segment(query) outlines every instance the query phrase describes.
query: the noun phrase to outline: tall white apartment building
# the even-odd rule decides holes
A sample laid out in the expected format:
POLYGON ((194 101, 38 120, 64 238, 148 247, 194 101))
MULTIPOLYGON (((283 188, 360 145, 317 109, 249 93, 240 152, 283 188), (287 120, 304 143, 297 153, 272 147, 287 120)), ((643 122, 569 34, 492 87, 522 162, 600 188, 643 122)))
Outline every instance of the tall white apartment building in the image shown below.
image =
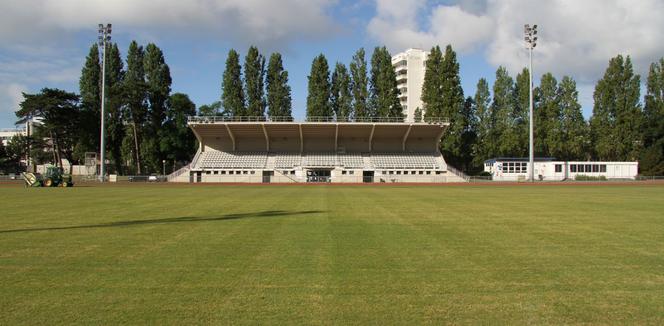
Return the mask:
POLYGON ((397 54, 392 57, 392 64, 396 72, 397 86, 400 92, 399 98, 407 121, 412 122, 415 118, 415 112, 417 108, 423 109, 421 97, 425 73, 425 65, 429 52, 412 48, 397 54))

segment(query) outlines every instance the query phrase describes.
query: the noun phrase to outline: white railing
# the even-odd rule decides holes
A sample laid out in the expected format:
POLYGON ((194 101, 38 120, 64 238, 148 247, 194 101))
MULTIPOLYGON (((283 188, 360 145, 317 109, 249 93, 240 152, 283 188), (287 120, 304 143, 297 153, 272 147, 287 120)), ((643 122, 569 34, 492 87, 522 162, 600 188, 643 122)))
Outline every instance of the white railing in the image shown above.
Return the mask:
MULTIPOLYGON (((298 121, 291 117, 276 117, 254 116, 235 116, 231 117, 223 116, 188 116, 188 122, 197 124, 218 123, 241 122, 293 122, 316 123, 405 123, 405 117, 357 117, 348 119, 326 116, 319 116, 307 117, 302 121, 298 121)), ((436 124, 442 124, 449 123, 448 118, 424 117, 417 123, 436 124)))
POLYGON ((461 171, 447 164, 447 168, 448 172, 450 172, 461 178, 465 181, 467 182, 470 181, 470 176, 469 176, 461 171))

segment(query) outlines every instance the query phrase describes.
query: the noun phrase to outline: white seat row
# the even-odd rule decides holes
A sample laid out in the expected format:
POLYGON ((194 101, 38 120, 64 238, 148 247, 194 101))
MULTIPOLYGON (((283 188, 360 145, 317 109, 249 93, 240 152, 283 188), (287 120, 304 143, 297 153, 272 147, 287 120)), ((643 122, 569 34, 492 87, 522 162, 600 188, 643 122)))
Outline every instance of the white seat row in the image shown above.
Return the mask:
POLYGON ((440 168, 439 164, 436 161, 436 153, 373 153, 371 159, 375 168, 383 168, 387 169, 394 168, 420 168, 429 169, 440 168))
POLYGON ((293 168, 302 165, 302 158, 301 154, 297 153, 276 153, 275 156, 275 168, 293 168))
POLYGON ((230 152, 208 151, 202 153, 198 161, 197 166, 200 168, 264 168, 267 161, 267 153, 263 152, 230 152))

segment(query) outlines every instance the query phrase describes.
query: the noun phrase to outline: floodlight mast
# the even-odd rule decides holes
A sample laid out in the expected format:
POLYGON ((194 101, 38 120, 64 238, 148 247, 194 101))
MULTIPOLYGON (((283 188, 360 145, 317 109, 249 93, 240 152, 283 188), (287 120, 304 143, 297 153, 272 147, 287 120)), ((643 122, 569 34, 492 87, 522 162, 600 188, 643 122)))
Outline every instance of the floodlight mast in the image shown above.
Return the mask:
POLYGON ((526 47, 529 51, 529 168, 528 166, 529 174, 529 180, 534 183, 534 136, 533 101, 533 75, 532 60, 533 50, 536 46, 537 42, 537 26, 536 24, 531 27, 528 23, 524 27, 524 30, 526 47))
POLYGON ((112 24, 107 24, 105 27, 103 24, 99 24, 99 41, 98 45, 102 48, 103 53, 102 64, 102 76, 101 99, 101 120, 100 143, 100 164, 99 181, 104 183, 105 179, 105 105, 105 86, 106 54, 107 44, 111 39, 112 24))

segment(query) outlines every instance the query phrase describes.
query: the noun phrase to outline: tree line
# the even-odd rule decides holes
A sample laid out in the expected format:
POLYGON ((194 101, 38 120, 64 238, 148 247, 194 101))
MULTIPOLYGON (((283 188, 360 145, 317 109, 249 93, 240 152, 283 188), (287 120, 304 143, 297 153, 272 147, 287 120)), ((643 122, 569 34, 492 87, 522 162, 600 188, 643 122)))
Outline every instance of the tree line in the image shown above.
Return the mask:
MULTIPOLYGON (((535 155, 567 160, 639 161, 642 175, 664 175, 664 58, 651 64, 646 83, 646 93, 642 103, 640 91, 640 76, 634 73, 630 57, 619 55, 610 60, 603 76, 595 85, 593 115, 588 121, 584 119, 578 97, 576 82, 568 75, 558 81, 552 73, 544 73, 534 91, 535 155)), ((142 47, 134 41, 129 46, 126 61, 122 60, 117 44, 108 44, 106 68, 107 151, 112 171, 119 173, 152 173, 161 171, 162 162, 166 161, 170 170, 175 164, 188 162, 195 151, 195 138, 186 123, 187 116, 196 114, 196 107, 186 94, 171 94, 171 76, 162 51, 154 43, 142 47)), ((451 125, 441 141, 441 150, 450 164, 470 173, 481 172, 484 159, 502 156, 525 157, 528 153, 529 70, 524 68, 513 79, 505 67, 498 67, 491 90, 485 77, 479 80, 474 96, 464 96, 456 52, 449 44, 444 50, 437 46, 433 47, 426 62, 422 95, 423 107, 416 110, 416 119, 423 117, 449 118, 451 125)), ((101 88, 101 61, 99 48, 93 44, 86 59, 79 83, 80 95, 46 87, 38 94, 24 94, 25 98, 16 114, 20 123, 37 116, 43 118, 43 124, 35 129, 33 137, 17 137, 5 148, 0 146, 0 168, 15 164, 18 158, 30 155, 37 163, 49 161, 58 163, 63 158, 75 163, 81 163, 86 152, 98 152, 99 144, 101 88)), ((306 117, 331 117, 340 121, 371 117, 403 117, 391 55, 384 46, 374 48, 369 67, 363 47, 357 50, 348 65, 336 61, 333 71, 322 53, 313 59, 308 80, 306 117)), ((265 57, 252 45, 240 66, 240 54, 232 49, 228 53, 222 78, 220 101, 199 107, 198 114, 205 115, 269 117, 292 117, 292 102, 288 76, 279 53, 271 53, 267 66, 265 57)))
MULTIPOLYGON (((578 97, 576 82, 569 76, 565 76, 559 81, 549 72, 541 76, 539 86, 534 88, 534 150, 537 157, 552 157, 565 160, 640 161, 640 173, 647 175, 664 175, 664 58, 651 64, 647 81, 646 94, 642 105, 640 98, 640 76, 634 73, 630 57, 619 55, 610 60, 603 76, 595 85, 593 115, 588 121, 584 119, 578 97)), ((475 95, 464 98, 459 73, 459 65, 452 47, 448 45, 444 52, 437 46, 433 47, 427 60, 422 96, 424 115, 449 118, 451 122, 450 128, 441 141, 441 150, 449 163, 471 173, 482 171, 483 160, 494 157, 526 157, 528 153, 529 103, 529 71, 525 67, 513 80, 505 67, 499 67, 496 72, 492 91, 486 79, 482 78, 478 81, 475 95)))
MULTIPOLYGON (((171 94, 171 74, 161 49, 153 43, 143 46, 132 40, 125 61, 121 57, 117 43, 106 44, 105 89, 106 147, 110 173, 134 174, 160 173, 164 164, 170 170, 189 160, 196 149, 195 137, 187 125, 187 116, 196 115, 196 107, 186 94, 178 93, 171 94)), ((85 152, 99 152, 100 135, 102 58, 97 44, 91 46, 81 73, 78 94, 56 89, 45 88, 35 94, 23 94, 24 98, 16 115, 19 123, 25 123, 35 117, 41 118, 41 124, 36 124, 31 137, 18 137, 17 142, 23 143, 21 157, 30 156, 34 164, 52 162, 61 166, 64 158, 73 164, 84 164, 85 152)))

